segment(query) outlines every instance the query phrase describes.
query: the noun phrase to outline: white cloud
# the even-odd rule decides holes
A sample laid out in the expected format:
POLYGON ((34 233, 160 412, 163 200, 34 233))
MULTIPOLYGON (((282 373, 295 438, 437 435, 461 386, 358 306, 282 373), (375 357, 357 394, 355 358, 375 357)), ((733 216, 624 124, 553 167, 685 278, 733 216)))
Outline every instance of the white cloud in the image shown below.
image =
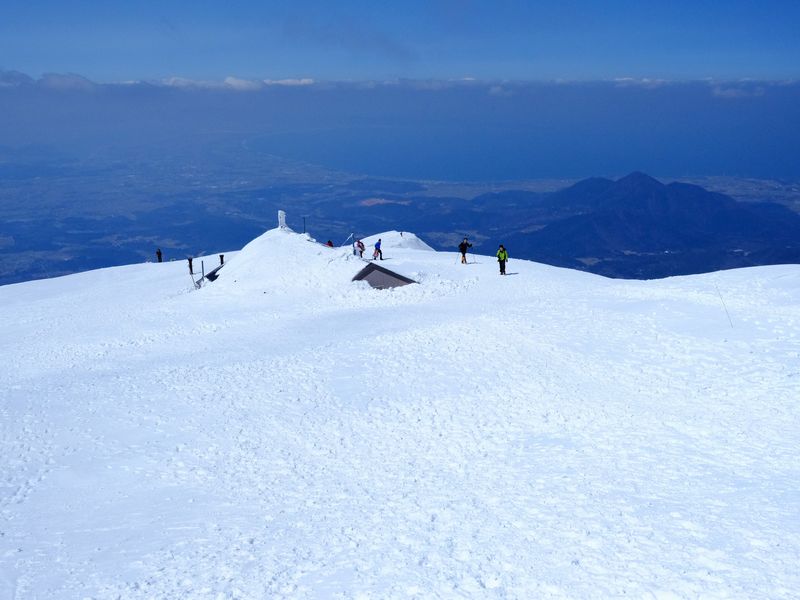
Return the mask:
POLYGON ((37 83, 48 88, 60 90, 92 90, 96 88, 97 84, 82 76, 74 74, 56 74, 50 73, 42 76, 37 83))
POLYGON ((615 78, 613 81, 617 87, 638 87, 648 89, 656 89, 675 83, 665 79, 651 78, 638 78, 624 77, 622 78, 615 78))
POLYGON ((223 87, 223 84, 219 82, 200 80, 196 80, 179 77, 170 77, 160 81, 161 84, 168 87, 185 88, 218 88, 223 87))
POLYGON ((271 86, 277 85, 278 86, 304 86, 313 85, 315 82, 315 80, 310 78, 290 78, 286 79, 280 79, 276 80, 268 79, 263 80, 264 84, 271 86))
POLYGON ((34 84, 34 80, 29 76, 17 71, 6 71, 0 70, 0 87, 18 87, 22 85, 34 84))
POLYGON ((513 95, 512 91, 506 88, 501 85, 494 85, 489 88, 488 93, 493 96, 506 97, 513 95))
POLYGON ((241 79, 229 76, 224 81, 225 86, 232 89, 242 91, 255 91, 263 88, 264 83, 262 81, 241 79))
POLYGON ((245 79, 229 76, 222 81, 208 80, 200 80, 178 77, 172 77, 160 80, 160 84, 168 87, 202 89, 225 89, 244 92, 261 90, 266 86, 284 86, 288 87, 301 86, 309 86, 317 83, 314 79, 308 78, 266 79, 261 80, 255 79, 245 79))
POLYGON ((751 87, 741 87, 729 86, 725 87, 719 85, 712 87, 712 94, 717 97, 729 99, 759 97, 765 95, 765 88, 761 86, 751 87))

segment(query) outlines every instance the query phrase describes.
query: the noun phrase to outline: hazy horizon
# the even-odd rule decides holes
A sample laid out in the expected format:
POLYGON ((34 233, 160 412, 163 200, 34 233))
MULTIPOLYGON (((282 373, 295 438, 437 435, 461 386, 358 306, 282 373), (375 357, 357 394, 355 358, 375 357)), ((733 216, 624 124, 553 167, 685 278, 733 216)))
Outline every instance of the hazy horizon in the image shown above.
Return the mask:
POLYGON ((404 81, 392 82, 263 82, 223 81, 216 84, 187 82, 98 84, 79 76, 50 76, 37 80, 9 71, 0 72, 0 145, 6 148, 5 162, 20 162, 20 149, 37 146, 77 158, 111 151, 123 158, 132 149, 145 147, 154 156, 188 142, 199 152, 223 139, 239 138, 253 150, 358 174, 419 179, 482 181, 559 177, 574 178, 639 171, 678 176, 721 175, 767 178, 795 178, 800 154, 800 82, 741 81, 737 82, 674 82, 635 80, 578 82, 404 81))

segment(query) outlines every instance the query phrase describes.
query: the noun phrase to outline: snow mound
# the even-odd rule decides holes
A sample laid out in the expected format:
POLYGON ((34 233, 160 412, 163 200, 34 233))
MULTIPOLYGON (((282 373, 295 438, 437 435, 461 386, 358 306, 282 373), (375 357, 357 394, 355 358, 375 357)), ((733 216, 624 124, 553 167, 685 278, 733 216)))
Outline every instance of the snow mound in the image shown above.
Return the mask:
POLYGON ((276 228, 268 231, 248 243, 219 273, 219 278, 213 287, 221 289, 236 287, 243 289, 253 287, 277 292, 302 287, 327 288, 349 284, 351 278, 364 264, 353 255, 351 247, 331 248, 317 242, 307 234, 298 234, 289 229, 276 228))
MULTIPOLYGON (((284 296, 301 292, 304 304, 315 300, 309 300, 309 288, 318 292, 313 295, 320 303, 352 293, 351 279, 364 265, 364 261, 354 255, 351 245, 332 247, 319 243, 307 234, 300 234, 288 229, 277 228, 265 232, 249 243, 219 271, 219 277, 212 287, 219 292, 246 291, 284 296)), ((434 252, 432 248, 412 233, 391 231, 363 239, 369 249, 364 255, 371 255, 371 248, 378 239, 382 239, 384 250, 424 250, 434 252)), ((404 274, 414 271, 416 263, 406 264, 402 258, 394 255, 395 267, 399 266, 404 274)))
POLYGON ((434 251, 434 249, 413 233, 409 232, 400 232, 393 230, 362 238, 362 240, 367 248, 372 247, 380 238, 382 242, 382 248, 421 250, 428 251, 434 251))

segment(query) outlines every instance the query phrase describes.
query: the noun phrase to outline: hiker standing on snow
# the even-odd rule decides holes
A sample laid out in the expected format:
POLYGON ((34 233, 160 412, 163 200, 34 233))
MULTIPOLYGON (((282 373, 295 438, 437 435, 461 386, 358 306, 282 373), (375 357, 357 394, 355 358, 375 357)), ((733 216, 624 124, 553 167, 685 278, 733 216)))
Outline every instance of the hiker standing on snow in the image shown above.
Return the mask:
POLYGON ((375 244, 375 249, 373 255, 373 259, 380 258, 380 260, 383 260, 381 246, 381 239, 379 239, 375 244))
POLYGON ((160 248, 158 248, 156 252, 157 260, 158 264, 162 262, 162 252, 160 248))
POLYGON ((356 243, 356 247, 360 258, 363 258, 363 253, 365 250, 365 246, 363 242, 359 239, 358 239, 356 243))
POLYGON ((508 253, 502 244, 500 244, 497 254, 497 258, 499 263, 500 275, 506 275, 505 269, 506 263, 508 260, 508 253))
POLYGON ((463 241, 459 244, 458 248, 461 253, 461 264, 467 264, 467 260, 466 255, 468 249, 472 247, 472 244, 468 242, 468 238, 466 236, 463 241))

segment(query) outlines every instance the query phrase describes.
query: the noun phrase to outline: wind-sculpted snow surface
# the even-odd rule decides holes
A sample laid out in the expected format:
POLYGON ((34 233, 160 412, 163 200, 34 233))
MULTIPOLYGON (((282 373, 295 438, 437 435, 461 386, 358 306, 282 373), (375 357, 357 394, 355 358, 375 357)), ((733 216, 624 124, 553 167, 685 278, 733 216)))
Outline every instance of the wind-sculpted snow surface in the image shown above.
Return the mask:
POLYGON ((796 458, 800 429, 800 266, 767 267, 650 282, 620 281, 513 260, 502 278, 493 258, 477 256, 475 264, 457 265, 458 255, 384 246, 385 264, 421 284, 381 292, 349 280, 363 265, 348 248, 326 248, 290 231, 271 231, 247 246, 222 269, 218 281, 194 291, 183 263, 134 265, 0 288, 3 382, 0 388, 0 598, 523 598, 678 597, 793 598, 800 587, 800 471, 796 458))

